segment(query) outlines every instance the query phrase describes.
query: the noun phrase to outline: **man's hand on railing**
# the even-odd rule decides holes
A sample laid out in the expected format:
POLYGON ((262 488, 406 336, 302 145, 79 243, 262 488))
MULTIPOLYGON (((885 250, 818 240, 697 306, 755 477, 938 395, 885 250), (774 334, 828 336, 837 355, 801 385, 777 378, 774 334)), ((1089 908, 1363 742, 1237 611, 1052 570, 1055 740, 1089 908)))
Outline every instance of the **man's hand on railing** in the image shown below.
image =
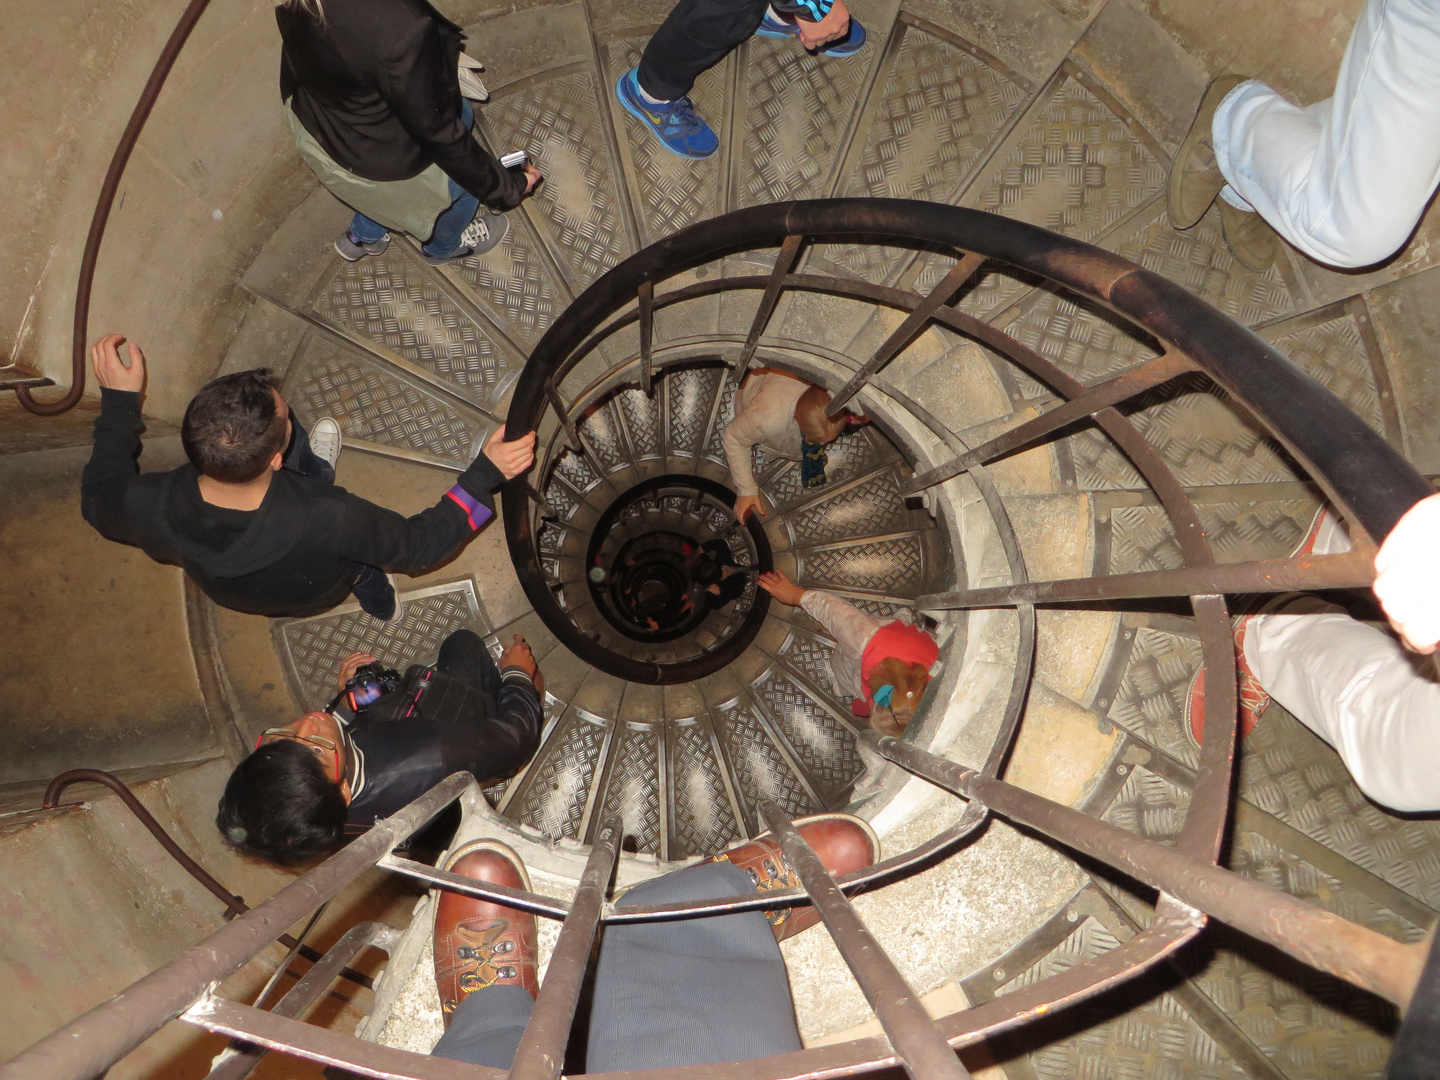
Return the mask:
POLYGON ((536 433, 532 431, 516 440, 509 442, 503 441, 504 431, 503 427, 497 429, 484 445, 483 452, 508 480, 512 479, 530 468, 535 458, 536 433))
POLYGON ((129 365, 124 362, 119 353, 119 345, 127 341, 123 335, 113 332, 101 338, 91 348, 92 365, 98 382, 104 388, 130 392, 139 392, 143 390, 146 376, 145 359, 138 345, 132 342, 128 345, 129 365))
POLYGON ((1426 654, 1434 653, 1440 640, 1440 493, 1420 501, 1409 510, 1385 539, 1374 560, 1376 575, 1372 588, 1392 626, 1411 650, 1426 654))

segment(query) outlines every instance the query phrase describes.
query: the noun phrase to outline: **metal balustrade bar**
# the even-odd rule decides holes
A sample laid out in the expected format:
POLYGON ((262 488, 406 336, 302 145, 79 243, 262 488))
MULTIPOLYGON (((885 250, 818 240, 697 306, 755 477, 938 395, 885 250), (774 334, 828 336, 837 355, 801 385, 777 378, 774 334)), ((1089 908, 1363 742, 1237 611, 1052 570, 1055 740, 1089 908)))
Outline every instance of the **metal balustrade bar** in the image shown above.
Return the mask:
POLYGON ((646 279, 637 290, 637 312, 639 323, 641 387, 643 393, 648 397, 653 394, 653 363, 652 358, 654 319, 654 281, 646 279))
POLYGON ((965 798, 979 800, 993 812, 1039 832, 1221 920, 1307 964, 1384 997, 1404 1010, 1410 1001, 1429 950, 1424 946, 1403 944, 1280 891, 1015 786, 972 770, 871 730, 860 736, 876 751, 903 768, 965 798))
POLYGON ((1192 363, 1177 353, 1166 353, 1161 356, 1137 366, 1108 381, 1099 384, 1080 396, 1055 407, 952 460, 915 477, 901 487, 901 495, 913 495, 1009 453, 1105 408, 1120 403, 1196 368, 1192 363))
POLYGON ((618 855, 622 832, 618 821, 607 820, 598 829, 574 898, 549 961, 546 976, 509 1073, 511 1080, 556 1080, 561 1074, 566 1048, 595 937, 603 919, 605 899, 618 855))
POLYGON ((794 266, 800 248, 805 239, 803 235, 787 235, 776 257, 774 267, 766 282, 765 287, 735 369, 735 377, 738 383, 748 369, 759 341, 769 323, 787 278, 794 266))
POLYGON ((777 805, 763 801, 759 810, 781 846, 783 858, 800 879, 837 948, 861 988, 901 1062, 913 1080, 969 1080, 970 1074, 932 1023, 922 1004, 837 886, 818 855, 777 805))
POLYGON ((915 603, 920 610, 958 610, 1033 604, 1248 593, 1265 593, 1366 587, 1374 580, 1373 553, 1363 548, 1333 555, 1313 555, 1157 571, 1147 571, 1101 577, 1021 583, 1015 585, 923 595, 915 603))
POLYGON ((920 332, 938 309, 945 305, 961 286, 975 274, 985 260, 984 256, 963 251, 959 260, 927 296, 891 334, 841 389, 832 395, 826 415, 833 420, 843 411, 848 402, 920 332))

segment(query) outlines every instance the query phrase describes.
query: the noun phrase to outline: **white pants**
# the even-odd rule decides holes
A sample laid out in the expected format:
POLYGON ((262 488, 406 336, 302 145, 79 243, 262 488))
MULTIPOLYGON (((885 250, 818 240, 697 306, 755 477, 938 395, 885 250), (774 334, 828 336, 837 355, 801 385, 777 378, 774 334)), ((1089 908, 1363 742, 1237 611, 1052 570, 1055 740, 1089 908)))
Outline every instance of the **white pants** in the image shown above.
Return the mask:
POLYGON ((1218 164, 1228 184, 1220 196, 1241 209, 1254 210, 1301 252, 1320 262, 1341 267, 1370 266, 1397 251, 1413 231, 1440 179, 1440 0, 1367 0, 1344 54, 1333 97, 1305 108, 1295 107, 1262 82, 1246 81, 1225 97, 1213 118, 1212 138, 1218 164))
POLYGON ((1249 624, 1244 637, 1245 657, 1263 688, 1293 715, 1337 750, 1361 790, 1376 802, 1402 812, 1440 810, 1440 685, 1430 658, 1410 653, 1393 636, 1350 617, 1340 608, 1312 596, 1287 604, 1282 613, 1256 616, 1249 624))

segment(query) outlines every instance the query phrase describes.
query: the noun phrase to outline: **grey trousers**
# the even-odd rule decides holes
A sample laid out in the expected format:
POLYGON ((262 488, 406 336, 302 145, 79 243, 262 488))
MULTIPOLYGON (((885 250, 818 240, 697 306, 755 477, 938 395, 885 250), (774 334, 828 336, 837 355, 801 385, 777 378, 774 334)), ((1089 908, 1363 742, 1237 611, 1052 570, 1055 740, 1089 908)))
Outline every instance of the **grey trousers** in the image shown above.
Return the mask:
MULTIPOLYGON (((612 926, 605 931, 597 967, 585 1067, 588 1073, 745 1060, 801 1048, 785 966, 767 920, 759 911, 710 918, 612 926)), ((509 1070, 535 1002, 519 987, 501 986, 476 991, 462 1001, 432 1055, 509 1070)), ((624 905, 660 904, 743 895, 754 889, 748 874, 727 862, 698 865, 636 886, 625 895, 624 905)))

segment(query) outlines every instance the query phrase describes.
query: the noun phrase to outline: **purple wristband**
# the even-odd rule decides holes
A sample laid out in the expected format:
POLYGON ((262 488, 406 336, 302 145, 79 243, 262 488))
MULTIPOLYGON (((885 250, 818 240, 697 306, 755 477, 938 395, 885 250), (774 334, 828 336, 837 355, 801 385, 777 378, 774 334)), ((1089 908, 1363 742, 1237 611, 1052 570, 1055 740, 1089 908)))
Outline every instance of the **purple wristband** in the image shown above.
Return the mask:
POLYGON ((447 492, 447 497, 454 501, 465 513, 472 530, 478 530, 494 516, 492 511, 485 505, 469 493, 458 483, 447 492))

